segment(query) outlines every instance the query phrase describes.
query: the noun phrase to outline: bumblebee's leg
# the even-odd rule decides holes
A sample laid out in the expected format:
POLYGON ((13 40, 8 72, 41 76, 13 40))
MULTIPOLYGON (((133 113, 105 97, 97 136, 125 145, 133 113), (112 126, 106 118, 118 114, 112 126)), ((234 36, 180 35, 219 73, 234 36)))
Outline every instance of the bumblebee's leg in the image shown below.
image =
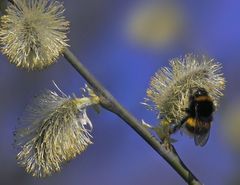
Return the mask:
POLYGON ((188 113, 190 113, 191 112, 189 108, 182 108, 181 111, 188 113))
POLYGON ((186 116, 186 117, 182 119, 180 123, 177 124, 172 126, 172 127, 169 128, 169 133, 172 134, 176 132, 176 131, 180 129, 187 120, 189 117, 190 116, 186 116))

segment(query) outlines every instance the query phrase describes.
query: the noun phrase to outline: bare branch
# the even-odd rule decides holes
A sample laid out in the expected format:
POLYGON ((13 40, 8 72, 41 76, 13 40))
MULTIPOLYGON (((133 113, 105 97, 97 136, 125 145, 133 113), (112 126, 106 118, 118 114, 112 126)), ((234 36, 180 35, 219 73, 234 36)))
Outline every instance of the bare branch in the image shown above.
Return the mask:
POLYGON ((193 185, 200 185, 202 184, 184 164, 178 155, 174 147, 172 145, 172 151, 168 150, 155 138, 152 135, 149 131, 142 126, 140 122, 123 107, 120 104, 94 77, 84 66, 74 55, 69 49, 65 49, 64 56, 67 60, 78 72, 92 87, 95 91, 95 92, 100 98, 101 105, 106 109, 117 115, 131 127, 148 143, 151 147, 167 161, 173 168, 188 184, 193 185))

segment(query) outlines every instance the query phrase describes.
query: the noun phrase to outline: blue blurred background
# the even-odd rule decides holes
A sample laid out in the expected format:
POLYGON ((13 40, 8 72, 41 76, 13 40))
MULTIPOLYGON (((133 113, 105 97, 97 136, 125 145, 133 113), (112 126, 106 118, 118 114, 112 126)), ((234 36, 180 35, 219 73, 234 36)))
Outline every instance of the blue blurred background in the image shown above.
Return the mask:
MULTIPOLYGON (((214 58, 223 64, 223 71, 227 80, 227 87, 219 109, 215 116, 210 138, 206 146, 202 148, 194 146, 193 140, 184 135, 176 134, 178 141, 175 145, 177 150, 185 163, 202 182, 207 185, 235 185, 240 184, 240 122, 240 96, 239 92, 240 42, 240 2, 236 0, 214 0, 192 1, 188 0, 178 1, 105 0, 69 0, 64 2, 66 10, 65 15, 71 23, 71 29, 69 35, 71 49, 76 55, 102 83, 133 115, 150 123, 157 124, 156 116, 139 103, 143 101, 151 76, 160 68, 167 65, 170 58, 183 56, 187 53, 204 54, 214 58)), ((29 72, 18 69, 7 61, 5 56, 0 55, 0 157, 0 185, 28 185, 32 184, 43 185, 79 185, 130 185, 134 184, 143 185, 147 184, 156 185, 178 185, 185 184, 172 168, 160 157, 128 126, 116 116, 104 110, 98 115, 93 110, 89 110, 89 115, 94 125, 94 144, 89 147, 87 151, 64 166, 62 171, 46 179, 36 179, 25 173, 23 169, 18 167, 16 163, 16 151, 13 147, 13 132, 17 122, 17 118, 21 116, 27 104, 31 102, 31 98, 36 95, 44 89, 55 89, 52 83, 53 79, 63 91, 69 94, 74 93, 80 96, 80 88, 84 86, 85 82, 77 72, 62 58, 55 64, 43 72, 29 72)))

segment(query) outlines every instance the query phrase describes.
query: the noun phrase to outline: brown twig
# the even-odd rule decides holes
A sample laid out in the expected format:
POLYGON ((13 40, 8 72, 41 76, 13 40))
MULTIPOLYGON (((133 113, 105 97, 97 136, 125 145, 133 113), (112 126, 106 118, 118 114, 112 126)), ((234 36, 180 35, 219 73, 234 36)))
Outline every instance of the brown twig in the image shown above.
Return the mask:
MULTIPOLYGON (((64 56, 67 60, 78 72, 92 87, 97 94, 100 98, 101 105, 106 109, 117 115, 138 133, 156 152, 165 159, 182 178, 190 185, 200 185, 202 184, 185 165, 180 158, 173 146, 171 146, 172 150, 168 150, 155 138, 152 135, 147 129, 143 127, 139 121, 124 108, 121 105, 94 77, 83 65, 73 54, 69 49, 65 49, 64 56)), ((14 0, 8 0, 11 4, 15 4, 14 0)))
POLYGON ((190 185, 200 185, 202 184, 185 165, 180 158, 177 153, 174 147, 172 145, 172 151, 168 150, 155 138, 152 135, 146 128, 144 128, 140 122, 124 108, 120 104, 94 77, 84 66, 74 55, 69 49, 65 49, 64 56, 68 62, 72 65, 85 80, 91 85, 95 92, 100 98, 101 105, 106 109, 117 115, 124 121, 140 135, 153 149, 165 159, 182 178, 190 185))

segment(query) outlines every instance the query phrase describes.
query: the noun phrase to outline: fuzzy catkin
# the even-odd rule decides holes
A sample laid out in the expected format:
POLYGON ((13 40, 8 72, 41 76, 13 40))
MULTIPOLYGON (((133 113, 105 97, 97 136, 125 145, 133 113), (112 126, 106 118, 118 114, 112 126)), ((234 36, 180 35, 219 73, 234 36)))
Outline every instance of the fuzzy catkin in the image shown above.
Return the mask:
POLYGON ((77 155, 82 153, 92 142, 90 132, 92 128, 92 125, 86 113, 86 106, 82 103, 80 106, 77 99, 66 96, 65 94, 59 95, 55 92, 47 91, 40 96, 36 98, 32 105, 28 106, 26 113, 21 121, 21 127, 16 130, 15 139, 20 151, 17 156, 18 164, 26 169, 26 171, 34 176, 43 177, 51 175, 52 173, 60 171, 62 164, 72 159, 77 155))
POLYGON ((23 68, 29 70, 40 70, 47 67, 56 61, 59 56, 67 45, 67 40, 68 40, 66 35, 69 28, 69 22, 65 20, 65 17, 63 16, 64 10, 63 4, 55 0, 14 0, 14 5, 10 4, 6 10, 6 15, 1 17, 0 41, 1 47, 2 52, 8 57, 10 62, 14 64, 18 67, 23 68))
POLYGON ((147 91, 147 103, 150 109, 157 111, 160 117, 166 120, 170 124, 178 124, 186 115, 185 109, 189 106, 189 100, 190 92, 192 88, 204 88, 212 99, 216 108, 219 103, 219 98, 224 95, 222 92, 225 86, 225 80, 222 73, 220 72, 221 68, 221 64, 216 62, 212 59, 210 59, 205 56, 196 56, 192 54, 188 54, 183 58, 175 58, 170 61, 170 68, 166 67, 159 70, 151 79, 150 86, 147 91))

